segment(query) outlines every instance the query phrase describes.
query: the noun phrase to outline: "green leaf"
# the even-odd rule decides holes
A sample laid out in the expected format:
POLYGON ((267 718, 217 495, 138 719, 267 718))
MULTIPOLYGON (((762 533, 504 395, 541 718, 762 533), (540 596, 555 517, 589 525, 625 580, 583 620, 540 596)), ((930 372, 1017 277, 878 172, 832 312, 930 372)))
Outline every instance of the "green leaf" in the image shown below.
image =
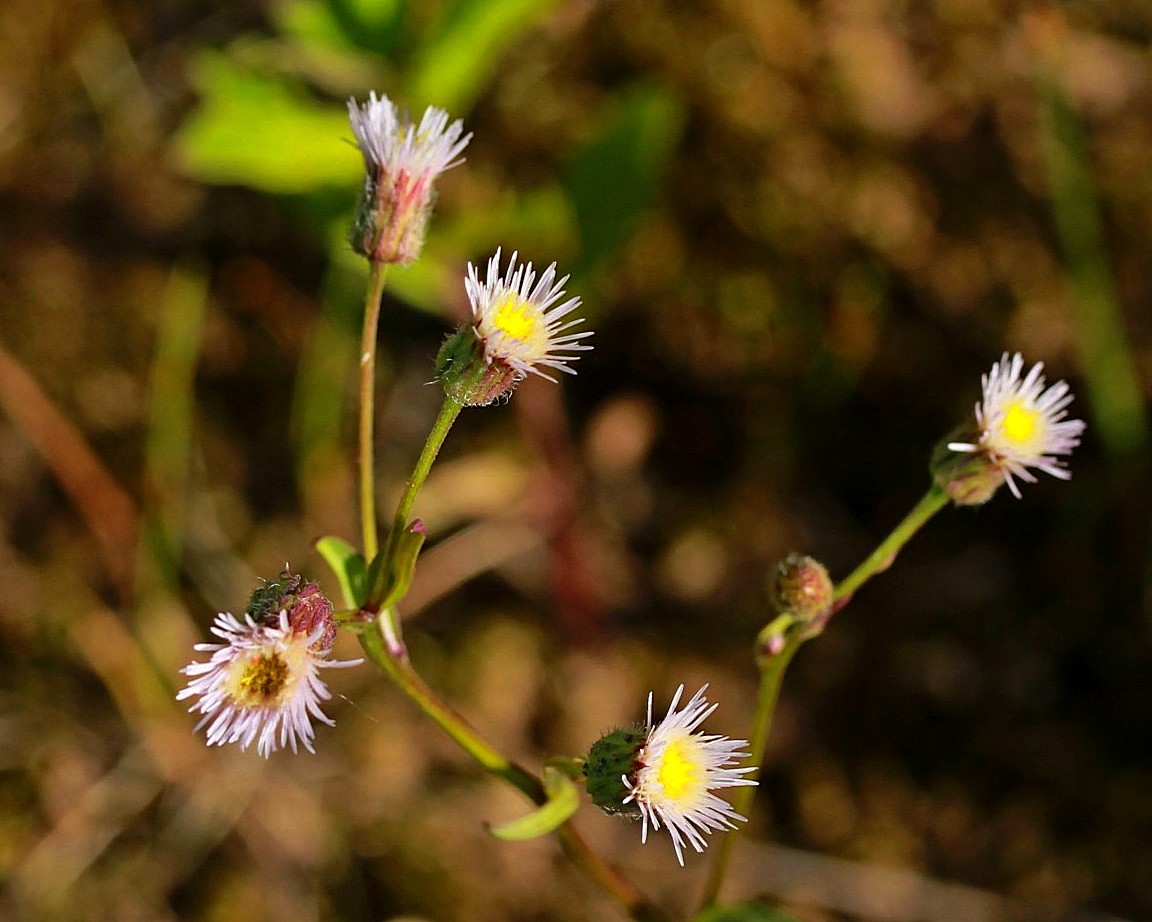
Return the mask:
POLYGON ((391 607, 400 602, 407 593, 413 579, 417 559, 427 535, 424 525, 417 519, 407 529, 396 536, 394 546, 387 547, 374 558, 368 571, 366 599, 375 610, 391 607))
POLYGON ((343 539, 333 536, 327 536, 318 540, 315 546, 317 551, 329 565, 338 580, 344 599, 345 607, 349 609, 359 609, 365 601, 367 582, 367 566, 364 557, 343 539))
POLYGON ((412 100, 431 103, 457 113, 467 109, 500 63, 501 54, 510 43, 544 13, 558 4, 559 0, 461 0, 443 22, 439 34, 430 36, 414 67, 408 95, 412 100))
POLYGON ((214 184, 238 184, 276 193, 303 193, 334 186, 356 188, 362 176, 362 160, 354 144, 349 143, 352 135, 343 105, 317 105, 304 91, 282 77, 249 69, 226 55, 206 51, 195 58, 194 79, 202 100, 199 108, 192 113, 176 135, 174 153, 178 167, 189 176, 214 184))
POLYGON ((662 88, 641 86, 631 89, 609 110, 599 131, 571 160, 565 172, 565 184, 571 197, 582 241, 582 264, 576 273, 587 271, 616 251, 632 230, 636 220, 654 201, 672 150, 680 133, 683 119, 681 102, 662 88))
MULTIPOLYGON (((405 3, 400 0, 282 0, 272 6, 269 12, 278 29, 306 56, 325 51, 340 51, 348 55, 360 50, 385 57, 394 67, 398 64, 397 54, 407 36, 404 26, 405 3)), ((380 67, 377 60, 374 69, 378 79, 380 67)))
POLYGON ((756 902, 748 902, 710 908, 694 917, 692 922, 797 922, 796 918, 779 908, 756 902))
POLYGON ((545 768, 543 776, 544 789, 548 798, 546 803, 527 815, 498 826, 489 826, 488 831, 495 836, 506 841, 523 841, 540 837, 556 830, 574 814, 579 806, 579 790, 564 773, 556 768, 550 766, 545 768))

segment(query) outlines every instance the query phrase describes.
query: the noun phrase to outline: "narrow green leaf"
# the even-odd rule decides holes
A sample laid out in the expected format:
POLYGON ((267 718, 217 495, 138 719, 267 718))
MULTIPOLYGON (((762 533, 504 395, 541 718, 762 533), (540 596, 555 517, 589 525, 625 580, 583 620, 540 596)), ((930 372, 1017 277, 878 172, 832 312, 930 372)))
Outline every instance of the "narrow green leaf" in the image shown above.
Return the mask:
POLYGON ((317 551, 329 565, 338 581, 343 595, 345 607, 349 609, 358 609, 364 604, 367 582, 367 567, 364 557, 344 540, 334 536, 327 536, 318 540, 315 545, 317 551))
POLYGON ((548 799, 546 803, 527 815, 498 826, 489 826, 488 831, 495 836, 506 841, 524 841, 540 837, 556 830, 574 814, 579 806, 579 790, 560 770, 549 766, 544 769, 543 782, 548 799))
POLYGON ((541 16, 557 4, 559 0, 461 0, 442 24, 439 34, 430 36, 414 67, 409 89, 409 97, 415 101, 433 103, 460 114, 470 106, 500 62, 501 54, 511 42, 541 16))
POLYGON ((681 102, 664 88, 653 86, 636 86, 620 97, 607 112, 598 132, 574 155, 565 172, 565 183, 572 201, 582 240, 583 264, 575 271, 584 272, 615 252, 633 230, 636 220, 656 199, 670 155, 681 133, 683 114, 681 102))

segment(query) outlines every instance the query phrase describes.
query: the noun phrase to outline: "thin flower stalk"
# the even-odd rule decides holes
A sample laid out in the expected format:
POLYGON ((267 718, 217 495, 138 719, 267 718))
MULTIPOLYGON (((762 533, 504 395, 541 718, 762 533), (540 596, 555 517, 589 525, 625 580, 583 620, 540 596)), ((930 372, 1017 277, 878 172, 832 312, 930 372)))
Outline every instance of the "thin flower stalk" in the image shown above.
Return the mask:
MULTIPOLYGON (((506 757, 484 739, 477 730, 430 689, 405 656, 393 656, 385 637, 384 612, 379 618, 365 627, 361 634, 361 643, 369 659, 387 675, 401 692, 452 739, 486 771, 520 791, 534 803, 540 805, 546 801, 544 786, 538 777, 506 757)), ((557 830, 557 835, 566 854, 580 869, 599 885, 637 922, 665 922, 665 915, 644 896, 636 886, 591 849, 569 821, 557 830)))
POLYGON ((361 525, 364 556, 370 561, 374 558, 378 550, 378 517, 375 492, 375 436, 374 432, 377 340, 381 302, 385 285, 388 263, 372 262, 370 266, 370 278, 365 303, 361 342, 359 388, 358 454, 359 462, 359 490, 361 525))

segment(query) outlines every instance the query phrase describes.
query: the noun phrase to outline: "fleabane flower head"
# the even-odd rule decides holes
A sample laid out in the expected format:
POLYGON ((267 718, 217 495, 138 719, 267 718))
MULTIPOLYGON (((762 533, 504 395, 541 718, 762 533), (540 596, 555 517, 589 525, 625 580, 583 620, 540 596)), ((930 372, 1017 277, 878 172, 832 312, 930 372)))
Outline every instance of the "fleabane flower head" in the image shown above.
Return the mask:
POLYGON ((717 789, 758 783, 743 776, 757 770, 753 767, 734 767, 738 760, 747 756, 747 741, 700 733, 697 729, 717 707, 705 699, 705 684, 682 709, 676 710, 685 689, 679 686, 662 721, 653 723, 652 698, 649 694, 646 725, 612 732, 594 743, 585 762, 586 787, 594 802, 608 813, 628 816, 642 820, 642 842, 646 842, 649 830, 667 829, 680 864, 684 864, 684 849, 687 844, 700 853, 708 845, 705 836, 715 830, 734 829, 736 821, 746 820, 712 791, 717 789))
POLYGON ((555 382, 555 378, 545 368, 575 375, 569 364, 580 359, 578 353, 594 348, 580 341, 593 335, 592 331, 568 332, 584 320, 569 317, 580 305, 580 297, 564 298, 568 276, 558 279, 554 262, 538 276, 531 263, 517 265, 518 254, 514 252, 504 273, 500 267, 501 250, 489 260, 485 280, 481 279, 475 266, 469 263, 465 287, 474 318, 448 338, 437 357, 437 376, 450 396, 463 405, 486 405, 507 394, 530 373, 555 382))
POLYGON ((366 175, 349 238, 354 250, 374 262, 410 264, 419 256, 435 194, 434 182, 441 173, 462 162, 459 156, 471 139, 471 134, 463 135, 463 123, 459 119, 449 124, 448 113, 429 105, 418 125, 413 125, 407 113, 399 110, 387 97, 370 93, 368 101, 361 105, 351 98, 348 103, 350 122, 365 163, 366 175))
POLYGON ((361 660, 335 661, 330 658, 336 632, 332 606, 315 584, 288 573, 254 592, 242 621, 230 613, 219 613, 211 630, 223 643, 196 644, 196 651, 212 654, 207 662, 193 662, 180 671, 191 678, 176 699, 199 698, 188 710, 204 714, 196 729, 207 726, 208 745, 238 744, 242 751, 254 743, 259 754, 266 757, 278 748, 313 750, 313 718, 330 725, 334 722, 321 711, 320 703, 332 696, 319 675, 319 669, 357 665, 361 660))
POLYGON ((1021 355, 1005 353, 988 374, 982 376, 982 399, 975 407, 976 432, 972 441, 949 441, 946 448, 951 452, 977 455, 977 463, 970 476, 956 479, 957 493, 973 492, 976 502, 989 498, 1000 481, 1006 481, 1012 493, 1019 499, 1021 495, 1016 478, 1028 482, 1037 482, 1032 470, 1041 470, 1066 481, 1071 475, 1058 456, 1070 454, 1079 444, 1085 425, 1084 421, 1065 418, 1073 397, 1067 384, 1062 380, 1046 388, 1042 363, 1037 363, 1022 377, 1024 361, 1021 355), (980 463, 986 468, 981 479, 980 463))

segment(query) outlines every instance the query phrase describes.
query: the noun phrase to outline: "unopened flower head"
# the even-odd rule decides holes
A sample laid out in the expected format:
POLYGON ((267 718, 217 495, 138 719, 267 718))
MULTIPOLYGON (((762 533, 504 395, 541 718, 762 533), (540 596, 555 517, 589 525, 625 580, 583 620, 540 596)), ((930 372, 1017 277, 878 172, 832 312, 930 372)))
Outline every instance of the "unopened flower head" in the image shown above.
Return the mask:
POLYGON ((830 614, 835 600, 835 589, 827 570, 821 562, 809 556, 793 553, 778 563, 773 584, 774 601, 779 612, 792 614, 801 622, 807 624, 826 621, 830 614))
POLYGON ((947 444, 948 451, 979 454, 996 474, 1001 475, 1017 498, 1021 496, 1015 477, 1027 482, 1037 482, 1032 469, 1044 471, 1061 479, 1068 479, 1071 475, 1058 456, 1070 454, 1079 444, 1085 425, 1084 421, 1065 418, 1073 397, 1067 384, 1062 380, 1045 389, 1042 363, 1036 363, 1023 378, 1024 360, 1019 353, 1010 357, 1007 352, 982 379, 982 399, 975 407, 977 432, 973 441, 952 441, 947 444))
POLYGON ((313 752, 313 719, 332 724, 319 705, 331 695, 319 674, 319 669, 355 665, 361 661, 336 661, 329 659, 335 635, 331 604, 314 584, 286 574, 283 578, 255 591, 242 621, 230 613, 219 613, 211 630, 224 643, 196 644, 196 651, 212 654, 207 662, 194 662, 180 670, 191 679, 176 697, 181 700, 195 696, 199 699, 188 710, 204 714, 196 729, 207 726, 208 745, 239 744, 242 751, 254 743, 262 757, 288 745, 295 753, 300 745, 313 752))
POLYGON ((408 264, 418 258, 435 195, 434 183, 439 174, 462 162, 459 156, 471 139, 471 134, 464 135, 461 120, 450 123, 448 113, 429 105, 418 125, 413 125, 407 113, 401 111, 386 97, 371 93, 368 101, 362 105, 350 98, 348 106, 351 125, 366 166, 366 176, 350 235, 350 242, 357 252, 375 262, 408 264))
POLYGON ((696 852, 702 852, 712 831, 735 828, 735 822, 745 820, 729 804, 712 792, 717 789, 758 783, 743 776, 756 770, 752 767, 734 768, 736 761, 747 756, 747 742, 698 732, 698 728, 717 707, 706 700, 704 685, 681 710, 676 710, 685 687, 680 685, 663 719, 658 724, 653 722, 651 693, 649 697, 647 720, 643 728, 613 731, 592 746, 585 764, 588 789, 595 803, 607 812, 633 816, 642 820, 642 842, 646 842, 649 829, 666 828, 673 842, 678 861, 684 865, 684 847, 689 844, 696 852))
POLYGON ((506 395, 530 372, 552 381, 557 380, 544 369, 576 374, 569 364, 580 359, 578 353, 594 348, 580 341, 593 335, 592 331, 568 332, 584 320, 569 317, 580 305, 580 297, 565 298, 566 275, 558 280, 554 262, 538 276, 531 263, 517 265, 517 253, 513 253, 505 271, 501 272, 499 248, 488 264, 486 277, 482 282, 475 265, 469 264, 465 286, 474 319, 447 340, 437 359, 437 373, 451 397, 466 405, 484 405, 506 395))

